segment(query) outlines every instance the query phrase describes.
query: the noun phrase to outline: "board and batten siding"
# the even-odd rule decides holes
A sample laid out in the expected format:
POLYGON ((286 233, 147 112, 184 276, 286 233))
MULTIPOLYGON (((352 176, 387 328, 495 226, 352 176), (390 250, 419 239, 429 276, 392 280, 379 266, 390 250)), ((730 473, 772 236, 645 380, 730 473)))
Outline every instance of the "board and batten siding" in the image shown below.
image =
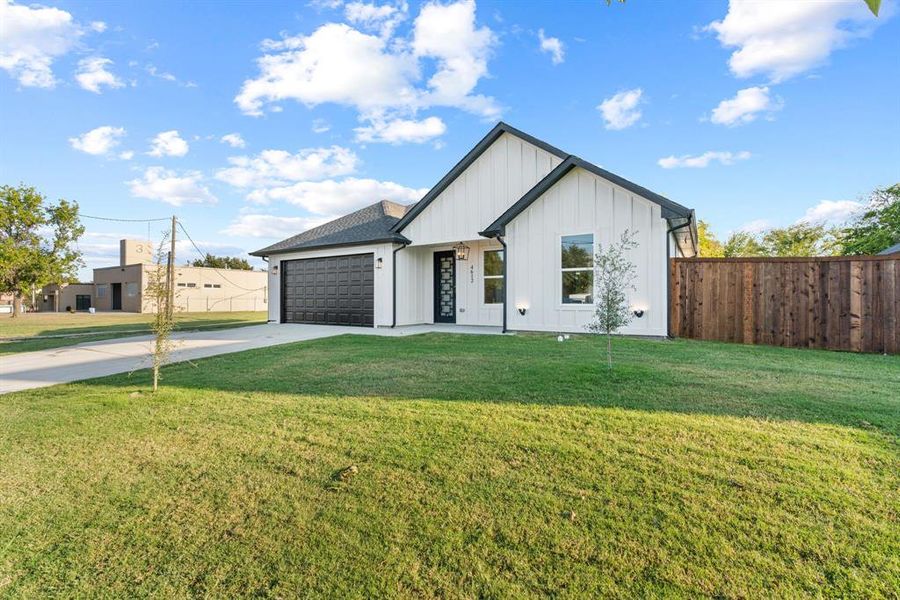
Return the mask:
POLYGON ((593 316, 593 305, 563 305, 561 295, 561 236, 593 233, 595 246, 617 241, 626 229, 636 233, 637 247, 630 252, 630 259, 636 266, 635 290, 629 293, 631 306, 645 310, 643 318, 635 318, 619 334, 665 336, 667 327, 666 263, 667 221, 661 217, 660 206, 578 167, 571 171, 506 226, 506 242, 508 246, 508 329, 582 333, 593 316), (519 315, 516 306, 527 306, 526 315, 519 315))
POLYGON ((392 243, 316 249, 273 255, 269 257, 268 284, 269 288, 268 321, 281 322, 281 294, 280 285, 281 273, 280 262, 290 260, 373 253, 376 265, 379 258, 382 258, 382 268, 374 268, 374 327, 390 327, 393 319, 392 302, 392 274, 393 270, 392 257, 392 243), (274 274, 272 266, 279 266, 278 274, 274 274))
POLYGON ((483 230, 561 162, 560 158, 534 145, 508 133, 504 133, 439 195, 411 222, 401 232, 412 241, 412 245, 450 244, 476 239, 479 231, 483 230))

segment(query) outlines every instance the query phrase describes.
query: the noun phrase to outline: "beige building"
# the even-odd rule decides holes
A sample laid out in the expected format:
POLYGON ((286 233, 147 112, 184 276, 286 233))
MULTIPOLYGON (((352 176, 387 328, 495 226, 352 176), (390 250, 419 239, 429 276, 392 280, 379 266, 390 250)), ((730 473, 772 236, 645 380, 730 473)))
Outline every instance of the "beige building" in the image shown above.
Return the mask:
MULTIPOLYGON (((157 267, 153 259, 154 249, 150 242, 131 240, 120 240, 120 265, 94 269, 94 284, 76 284, 64 287, 60 293, 60 303, 55 305, 51 292, 57 291, 49 287, 42 291, 51 301, 40 304, 40 310, 66 310, 67 306, 80 310, 92 307, 99 311, 155 312, 155 303, 147 291, 157 267), (77 297, 90 293, 88 305, 83 297, 79 306, 77 297)), ((181 266, 175 270, 175 303, 177 312, 209 312, 264 311, 268 309, 266 272, 181 266)))
POLYGON ((65 312, 69 310, 87 310, 93 306, 94 283, 79 283, 58 285, 48 285, 41 289, 40 296, 35 299, 35 308, 40 312, 65 312))

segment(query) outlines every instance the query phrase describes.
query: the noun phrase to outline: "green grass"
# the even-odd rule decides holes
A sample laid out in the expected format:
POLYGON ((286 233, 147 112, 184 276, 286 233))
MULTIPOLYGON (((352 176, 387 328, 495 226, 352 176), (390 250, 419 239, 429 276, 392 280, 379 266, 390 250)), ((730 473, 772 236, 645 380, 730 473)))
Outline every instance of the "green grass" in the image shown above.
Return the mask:
MULTIPOLYGON (((153 318, 153 314, 123 313, 93 313, 28 313, 15 317, 0 317, 0 355, 14 353, 48 349, 120 337, 150 333, 149 325, 153 318)), ((182 330, 201 328, 206 330, 265 323, 267 319, 266 312, 242 312, 176 313, 176 328, 182 330)))
POLYGON ((404 338, 348 336, 216 357, 166 368, 163 392, 147 394, 147 372, 0 396, 0 596, 75 596, 576 597, 895 597, 900 585, 900 358, 681 341, 616 340, 616 370, 610 375, 602 365, 601 340, 580 336, 562 344, 547 336, 483 337, 434 334, 404 338), (359 471, 345 480, 338 473, 352 464, 359 471))

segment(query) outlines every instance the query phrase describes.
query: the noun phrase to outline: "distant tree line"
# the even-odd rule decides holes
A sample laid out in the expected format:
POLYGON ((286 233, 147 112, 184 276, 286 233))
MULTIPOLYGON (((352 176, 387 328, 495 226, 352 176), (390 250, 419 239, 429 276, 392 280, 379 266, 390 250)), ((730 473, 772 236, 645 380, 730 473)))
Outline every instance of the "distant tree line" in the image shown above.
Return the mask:
POLYGON ((208 253, 201 259, 195 259, 188 264, 194 267, 209 267, 223 269, 248 270, 253 270, 253 268, 247 260, 239 257, 217 256, 208 253))
POLYGON ((703 257, 747 257, 758 256, 791 257, 842 255, 872 255, 900 242, 900 183, 890 187, 876 190, 870 194, 865 208, 843 225, 830 228, 821 223, 800 222, 790 226, 770 229, 756 233, 742 231, 734 232, 723 243, 710 231, 708 222, 698 221, 699 255, 703 257))

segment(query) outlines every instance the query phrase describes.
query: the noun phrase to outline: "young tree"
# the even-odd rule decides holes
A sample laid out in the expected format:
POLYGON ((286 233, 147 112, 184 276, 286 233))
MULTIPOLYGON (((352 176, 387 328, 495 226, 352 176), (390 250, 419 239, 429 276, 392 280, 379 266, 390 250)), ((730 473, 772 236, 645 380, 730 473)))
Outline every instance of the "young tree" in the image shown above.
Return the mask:
POLYGON ((700 220, 697 224, 698 240, 699 250, 698 255, 701 257, 720 257, 724 256, 724 250, 722 244, 710 230, 707 222, 700 220))
POLYGON ((840 253, 844 255, 856 255, 875 254, 888 247, 900 242, 900 184, 896 184, 888 188, 878 189, 872 192, 865 210, 838 233, 838 242, 840 246, 840 253))
POLYGON ((152 361, 153 381, 152 388, 155 393, 158 389, 161 367, 167 363, 174 348, 174 343, 171 337, 174 326, 173 294, 169 292, 174 283, 170 279, 174 269, 168 269, 168 256, 166 249, 169 240, 166 233, 157 249, 154 267, 148 270, 148 283, 145 294, 147 299, 152 303, 155 312, 151 327, 155 337, 153 348, 152 361))
POLYGON ((607 335, 607 355, 608 369, 612 369, 611 336, 622 327, 629 324, 633 315, 628 302, 628 291, 636 289, 633 284, 636 272, 635 266, 628 258, 628 252, 637 247, 634 234, 626 230, 617 243, 612 243, 605 250, 601 245, 595 256, 594 267, 595 311, 592 322, 587 325, 589 331, 607 335))

